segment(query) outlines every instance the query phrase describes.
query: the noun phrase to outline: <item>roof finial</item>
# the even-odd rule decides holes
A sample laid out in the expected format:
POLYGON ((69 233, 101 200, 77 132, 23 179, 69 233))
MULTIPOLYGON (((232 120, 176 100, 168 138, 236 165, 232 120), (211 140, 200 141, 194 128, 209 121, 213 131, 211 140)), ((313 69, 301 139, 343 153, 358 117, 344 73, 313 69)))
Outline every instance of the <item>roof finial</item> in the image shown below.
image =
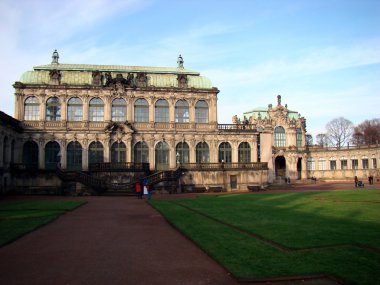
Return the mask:
POLYGON ((281 95, 279 95, 277 96, 278 106, 281 106, 281 95))
POLYGON ((177 60, 177 68, 182 69, 184 69, 184 64, 183 66, 184 61, 181 55, 182 54, 180 54, 177 60))
POLYGON ((50 63, 55 64, 59 64, 58 59, 59 59, 59 55, 56 49, 55 50, 52 55, 52 62, 50 63))

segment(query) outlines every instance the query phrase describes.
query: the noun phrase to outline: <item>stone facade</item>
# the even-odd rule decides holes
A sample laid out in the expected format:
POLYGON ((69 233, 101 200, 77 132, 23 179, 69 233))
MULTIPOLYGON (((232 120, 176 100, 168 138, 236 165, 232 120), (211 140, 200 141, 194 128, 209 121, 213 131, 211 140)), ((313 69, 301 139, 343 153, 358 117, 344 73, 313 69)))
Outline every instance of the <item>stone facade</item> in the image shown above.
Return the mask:
POLYGON ((243 114, 241 118, 234 116, 231 124, 217 124, 217 97, 219 90, 211 84, 210 80, 198 72, 185 69, 183 58, 179 56, 176 67, 150 67, 62 64, 58 63, 59 55, 54 51, 51 64, 34 67, 32 71, 26 71, 15 85, 15 119, 5 115, 13 124, 2 124, 0 142, 0 164, 2 176, 2 187, 35 185, 56 186, 58 179, 50 179, 58 164, 63 170, 91 172, 91 165, 110 163, 116 165, 135 163, 148 163, 151 171, 175 170, 180 166, 188 171, 181 176, 182 187, 223 187, 226 191, 247 190, 248 185, 264 185, 285 177, 295 181, 312 177, 327 179, 349 179, 358 173, 337 168, 331 173, 323 169, 311 168, 311 161, 329 160, 333 157, 368 157, 368 167, 361 175, 368 175, 368 168, 378 169, 379 152, 377 146, 370 148, 351 149, 339 154, 306 146, 306 119, 282 104, 280 94, 275 107, 271 104, 266 108, 258 108, 243 114), (23 169, 38 169, 38 179, 31 179, 20 176, 23 169), (9 171, 12 167, 16 170, 12 178, 9 171))

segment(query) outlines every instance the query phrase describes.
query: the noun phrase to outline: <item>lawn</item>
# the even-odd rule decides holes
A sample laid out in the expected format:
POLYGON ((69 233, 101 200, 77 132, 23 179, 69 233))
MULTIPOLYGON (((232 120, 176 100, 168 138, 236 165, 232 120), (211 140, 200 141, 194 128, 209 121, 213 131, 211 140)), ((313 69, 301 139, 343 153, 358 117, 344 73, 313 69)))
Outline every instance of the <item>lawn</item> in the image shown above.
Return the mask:
POLYGON ((78 207, 86 202, 60 201, 19 201, 17 202, 6 202, 0 203, 0 246, 7 244, 28 233, 54 220, 61 215, 78 207))
POLYGON ((316 275, 323 274, 335 277, 349 284, 380 284, 380 190, 361 190, 354 191, 314 192, 273 194, 204 196, 194 199, 171 201, 154 200, 149 202, 159 211, 176 227, 239 279, 259 279, 300 275, 316 275))

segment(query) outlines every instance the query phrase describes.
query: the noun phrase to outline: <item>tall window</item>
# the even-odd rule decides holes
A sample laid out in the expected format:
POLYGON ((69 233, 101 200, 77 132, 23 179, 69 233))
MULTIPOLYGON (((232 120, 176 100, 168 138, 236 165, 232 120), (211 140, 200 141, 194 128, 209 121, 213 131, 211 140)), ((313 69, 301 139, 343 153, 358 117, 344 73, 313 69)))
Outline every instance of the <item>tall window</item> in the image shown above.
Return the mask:
POLYGON ((185 142, 181 142, 177 144, 176 149, 176 163, 178 164, 189 163, 189 145, 185 142))
POLYGON ((138 99, 135 101, 134 108, 134 118, 135 122, 149 122, 149 106, 148 102, 144 99, 138 99))
POLYGON ((324 158, 320 158, 318 162, 318 169, 321 170, 326 170, 326 160, 324 158))
POLYGON ((231 146, 228 142, 224 142, 220 144, 219 149, 219 162, 230 163, 232 162, 232 151, 231 146))
POLYGON ((341 159, 340 161, 340 165, 342 170, 346 170, 347 168, 347 160, 345 159, 341 159))
POLYGON ((8 143, 8 137, 4 137, 3 144, 3 164, 9 163, 8 162, 8 152, 9 148, 8 143))
POLYGON ((179 100, 176 102, 175 109, 175 121, 179 123, 188 123, 189 121, 189 106, 186 100, 179 100))
POLYGON ((24 107, 24 120, 31 120, 29 121, 39 120, 39 102, 38 98, 34 97, 29 97, 25 100, 24 107))
POLYGON ((59 99, 56 97, 52 97, 48 99, 46 103, 46 121, 59 121, 61 118, 61 109, 59 99))
POLYGON ((336 160, 330 160, 330 170, 336 170, 337 168, 336 164, 336 160))
POLYGON ((81 99, 77 98, 79 97, 73 97, 75 98, 71 98, 68 102, 68 118, 67 116, 68 121, 82 121, 83 119, 83 105, 81 99))
POLYGON ((251 162, 251 150, 250 146, 248 142, 241 142, 238 149, 238 159, 239 163, 247 163, 251 162))
POLYGON ((149 161, 149 150, 148 146, 146 142, 139 142, 135 144, 134 149, 134 162, 139 163, 148 163, 149 161))
POLYGON ((302 147, 302 132, 301 128, 297 128, 296 131, 296 146, 298 147, 302 147))
POLYGON ((11 143, 11 157, 10 162, 13 163, 15 162, 15 140, 12 140, 11 143))
POLYGON ((362 161, 362 168, 364 169, 368 169, 369 167, 369 163, 368 158, 363 158, 362 161))
POLYGON ((376 169, 377 167, 377 162, 376 158, 372 158, 372 163, 373 167, 371 168, 376 169))
POLYGON ((275 128, 274 133, 275 147, 285 147, 285 131, 283 127, 280 126, 275 128))
POLYGON ((94 122, 95 121, 103 121, 104 119, 104 104, 101 98, 94 98, 90 100, 89 105, 89 120, 94 122))
POLYGON ((168 169, 169 165, 169 147, 167 143, 165 142, 158 142, 155 149, 155 157, 156 169, 161 170, 163 170, 168 169))
POLYGON ((307 170, 315 170, 315 163, 314 159, 310 158, 308 158, 307 161, 307 170))
POLYGON ((198 123, 208 123, 209 121, 209 110, 207 102, 203 100, 201 100, 197 102, 195 106, 195 122, 198 123))
POLYGON ((111 162, 116 163, 121 163, 126 161, 126 147, 124 143, 122 142, 115 142, 112 144, 111 151, 111 162))
POLYGON ((202 143, 198 143, 196 147, 196 163, 209 163, 209 147, 207 143, 205 142, 200 142, 202 143))
POLYGON ((118 99, 114 99, 112 103, 112 121, 119 122, 127 121, 126 120, 126 102, 125 100, 121 98, 116 98, 118 99))
POLYGON ((82 166, 82 147, 80 143, 76 141, 71 141, 67 146, 67 169, 70 170, 81 170, 82 166))
POLYGON ((59 156, 60 149, 60 145, 55 141, 49 141, 45 146, 45 169, 56 169, 57 166, 60 161, 61 156, 59 156))
POLYGON ((155 105, 155 122, 169 122, 169 106, 167 101, 162 99, 161 99, 157 101, 155 105))
POLYGON ((28 141, 24 143, 23 147, 22 162, 25 164, 31 164, 38 165, 39 157, 39 152, 38 145, 36 142, 32 141, 28 141))
POLYGON ((358 169, 358 159, 352 159, 352 169, 358 169))
POLYGON ((88 154, 89 164, 94 163, 100 163, 104 161, 104 151, 102 143, 98 141, 94 142, 92 142, 89 146, 88 150, 88 154))

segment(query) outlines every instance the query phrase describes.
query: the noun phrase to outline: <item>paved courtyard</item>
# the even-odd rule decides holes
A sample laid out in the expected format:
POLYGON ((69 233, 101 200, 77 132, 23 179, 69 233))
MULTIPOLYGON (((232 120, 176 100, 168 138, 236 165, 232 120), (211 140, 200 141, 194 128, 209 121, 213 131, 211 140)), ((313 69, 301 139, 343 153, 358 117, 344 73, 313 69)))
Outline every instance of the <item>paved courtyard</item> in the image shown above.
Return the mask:
MULTIPOLYGON (((199 284, 239 284, 229 273, 186 238, 168 224, 162 216, 147 204, 145 200, 139 200, 134 197, 10 197, 5 200, 30 199, 64 199, 68 200, 79 199, 89 202, 75 211, 66 213, 55 221, 5 246, 0 249, 0 284, 60 284, 64 285, 85 284, 199 284)), ((294 186, 286 190, 277 190, 271 192, 286 191, 305 191, 329 189, 348 189, 350 184, 342 184, 330 185, 318 184, 314 186, 294 186)), ((266 282, 261 284, 337 284, 327 280, 308 280, 310 281, 266 282)), ((159 199, 193 197, 195 194, 165 195, 158 195, 153 198, 159 199)))

